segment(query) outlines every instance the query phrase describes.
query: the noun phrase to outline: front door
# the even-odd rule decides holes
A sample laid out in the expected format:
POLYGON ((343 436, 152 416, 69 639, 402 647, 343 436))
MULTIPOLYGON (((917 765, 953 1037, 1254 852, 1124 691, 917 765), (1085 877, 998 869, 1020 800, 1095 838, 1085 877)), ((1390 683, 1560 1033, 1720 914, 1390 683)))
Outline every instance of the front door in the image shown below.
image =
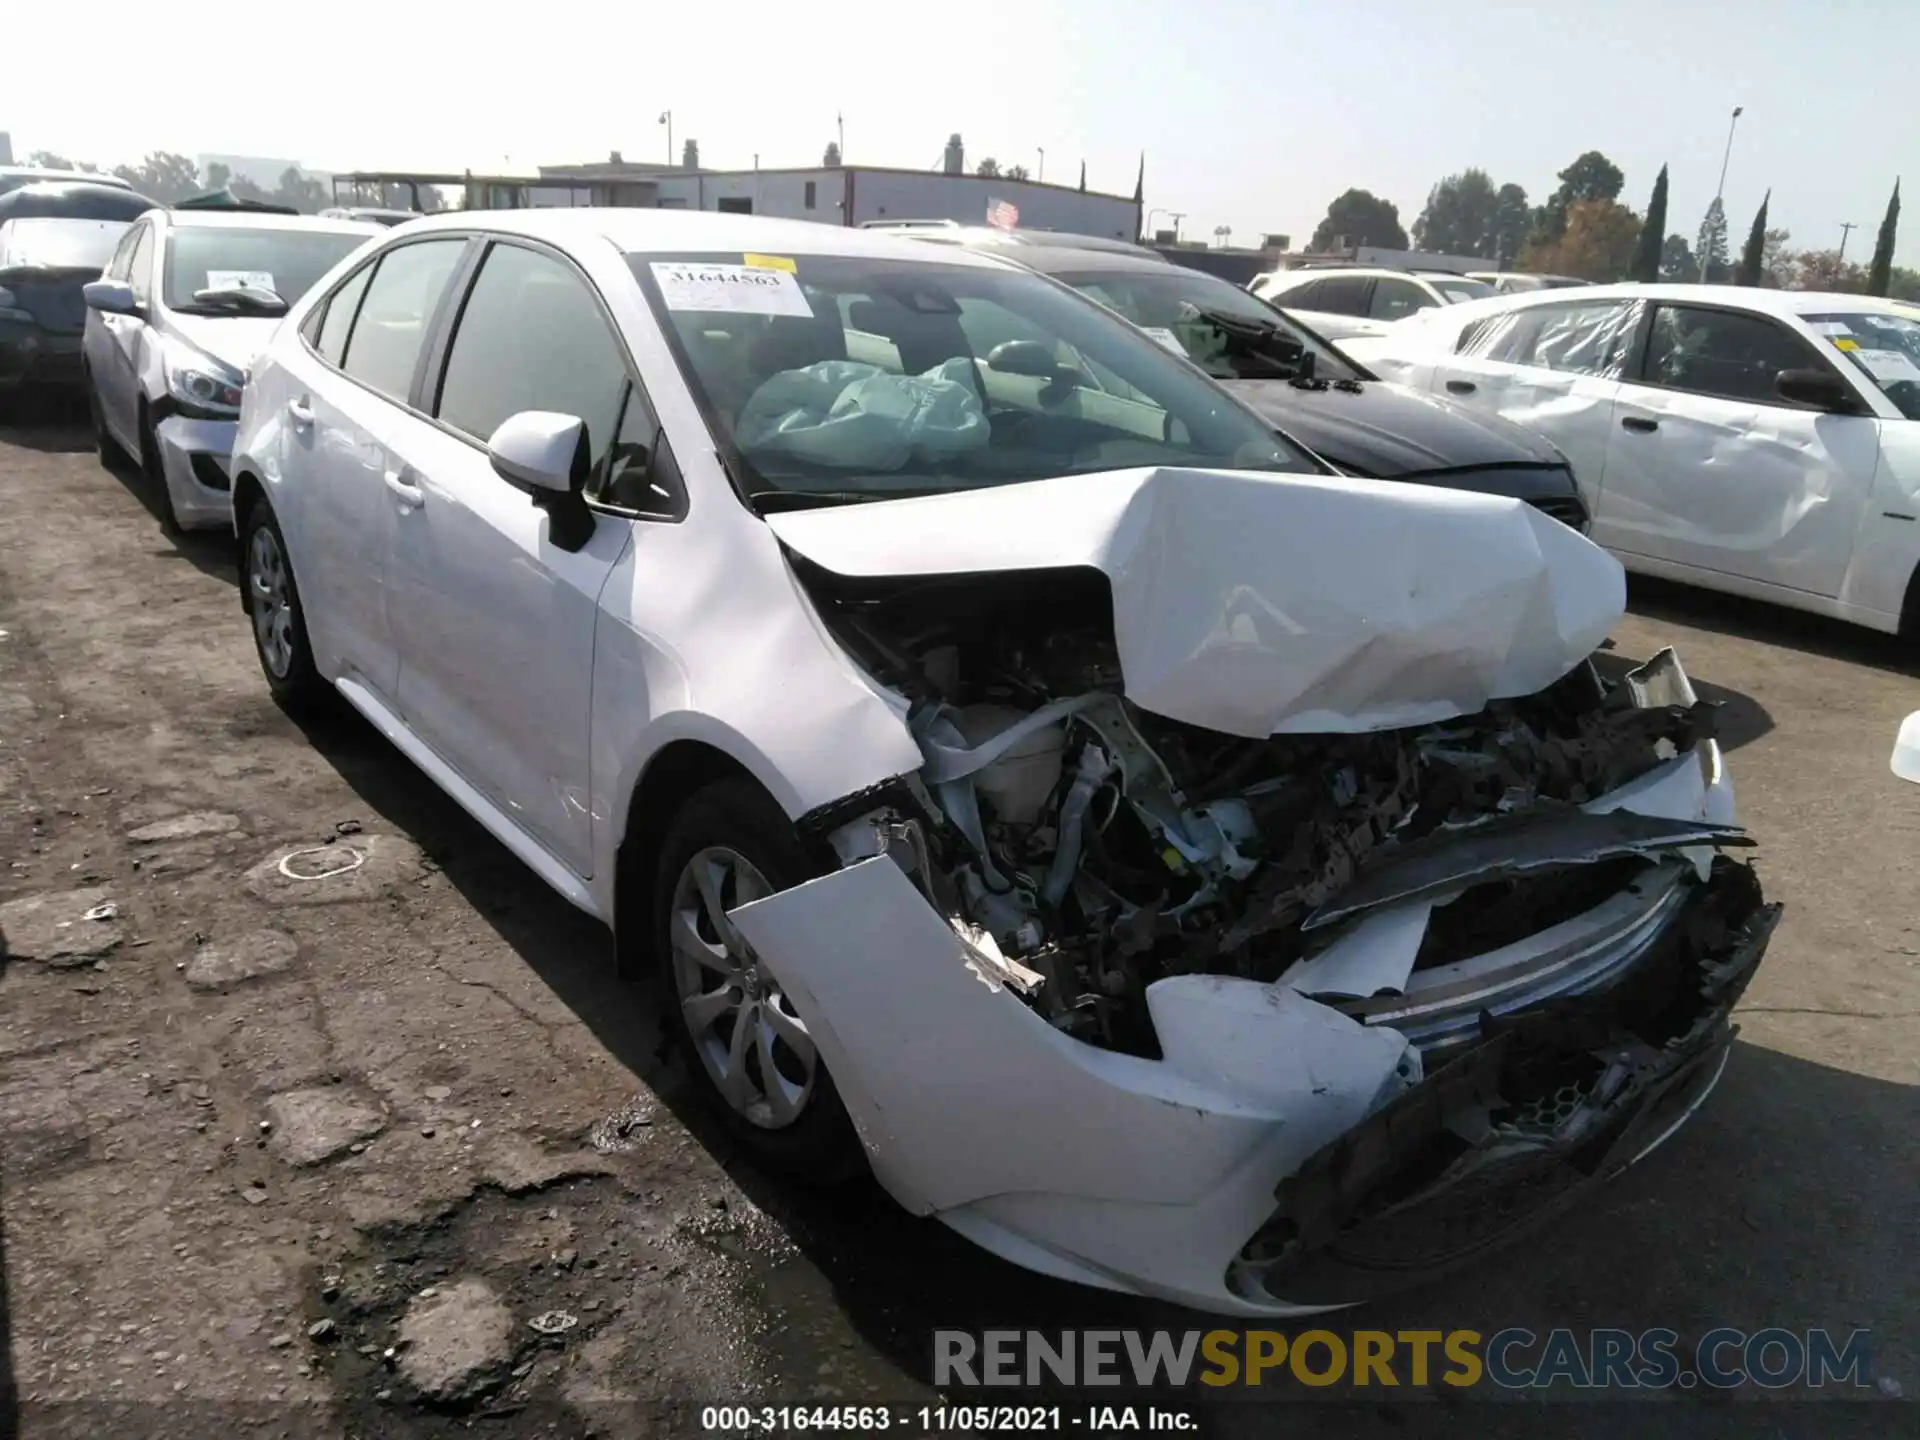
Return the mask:
POLYGON ((1834 415, 1791 404, 1777 396, 1774 380, 1783 369, 1832 368, 1807 341, 1770 317, 1734 309, 1660 304, 1655 310, 1643 369, 1620 389, 1609 445, 1606 481, 1591 536, 1608 548, 1829 597, 1838 595, 1872 490, 1879 451, 1879 421, 1867 416, 1834 415))
POLYGON ((629 539, 631 521, 603 512, 581 549, 555 545, 547 515, 492 469, 485 442, 503 420, 526 410, 558 411, 586 422, 589 473, 600 473, 612 448, 628 386, 627 362, 591 284, 560 255, 515 243, 497 242, 482 260, 450 341, 433 409, 438 425, 415 419, 392 447, 394 539, 388 562, 388 607, 401 659, 399 706, 411 730, 580 877, 592 878, 589 748, 594 644, 600 593, 629 539))
POLYGON ((131 250, 116 254, 115 267, 126 256, 125 268, 117 277, 127 280, 141 315, 129 315, 94 312, 99 337, 88 357, 105 424, 115 439, 129 452, 139 456, 141 441, 138 425, 139 378, 148 332, 148 319, 158 301, 158 286, 154 277, 156 241, 153 225, 143 222, 135 225, 131 250))

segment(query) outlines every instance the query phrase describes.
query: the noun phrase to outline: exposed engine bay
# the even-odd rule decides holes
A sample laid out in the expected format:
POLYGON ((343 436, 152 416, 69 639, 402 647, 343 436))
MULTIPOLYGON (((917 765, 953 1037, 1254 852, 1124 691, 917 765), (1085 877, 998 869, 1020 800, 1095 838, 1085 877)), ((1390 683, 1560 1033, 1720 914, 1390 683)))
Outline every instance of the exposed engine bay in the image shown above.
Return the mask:
POLYGON ((1499 855, 1502 835, 1538 834, 1568 820, 1600 833, 1579 808, 1710 740, 1714 713, 1682 683, 1670 693, 1605 677, 1591 659, 1542 691, 1445 722, 1365 734, 1241 738, 1153 715, 1123 698, 1108 578, 1087 568, 896 579, 850 579, 798 562, 796 569, 832 631, 873 677, 912 702, 907 721, 927 760, 880 812, 881 837, 937 908, 1028 1004, 1068 1035, 1145 1057, 1157 1053, 1145 988, 1168 976, 1203 973, 1272 982, 1321 951, 1370 888, 1388 900, 1425 892, 1436 905, 1414 966, 1438 967, 1532 935, 1594 906, 1683 844, 1746 844, 1731 827, 1667 827, 1627 816, 1574 862, 1441 869, 1425 876, 1426 891, 1392 885, 1426 854, 1480 837, 1499 855))

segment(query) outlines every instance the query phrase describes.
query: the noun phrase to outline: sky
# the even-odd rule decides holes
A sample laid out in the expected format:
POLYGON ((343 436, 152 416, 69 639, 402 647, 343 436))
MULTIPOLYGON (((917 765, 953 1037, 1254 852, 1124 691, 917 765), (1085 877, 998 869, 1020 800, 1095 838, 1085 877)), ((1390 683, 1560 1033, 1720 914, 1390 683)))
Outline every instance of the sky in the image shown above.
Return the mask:
MULTIPOLYGON (((1205 238, 1229 225, 1238 244, 1285 232, 1301 248, 1335 195, 1355 185, 1394 201, 1409 228, 1435 180, 1473 165, 1543 201, 1570 160, 1598 148, 1626 172, 1623 202, 1643 211, 1659 165, 1670 166, 1669 231, 1693 237, 1718 180, 1733 106, 1743 106, 1726 174, 1725 205, 1736 252, 1768 187, 1771 225, 1790 230, 1795 248, 1832 248, 1852 220, 1848 256, 1866 259, 1897 175, 1920 187, 1920 88, 1907 80, 1920 46, 1920 5, 1911 0, 1619 0, 1593 5, 1415 0, 979 0, 942 6, 875 0, 822 4, 661 5, 657 0, 543 0, 537 7, 452 7, 415 0, 253 0, 194 40, 190 14, 154 26, 151 5, 94 0, 86 13, 88 35, 144 35, 135 84, 119 84, 59 6, 25 6, 5 24, 9 50, 68 62, 6 67, 0 112, 18 159, 39 148, 112 166, 155 149, 284 157, 315 169, 531 170, 538 163, 669 158, 661 111, 672 111, 673 147, 695 137, 703 164, 722 169, 816 164, 843 115, 846 162, 935 169, 949 133, 963 135, 969 164, 994 156, 1072 184, 1084 159, 1089 187, 1129 195, 1144 153, 1147 207, 1183 214, 1182 235, 1205 238)), ((1920 267, 1920 198, 1912 199, 1896 256, 1920 267)))

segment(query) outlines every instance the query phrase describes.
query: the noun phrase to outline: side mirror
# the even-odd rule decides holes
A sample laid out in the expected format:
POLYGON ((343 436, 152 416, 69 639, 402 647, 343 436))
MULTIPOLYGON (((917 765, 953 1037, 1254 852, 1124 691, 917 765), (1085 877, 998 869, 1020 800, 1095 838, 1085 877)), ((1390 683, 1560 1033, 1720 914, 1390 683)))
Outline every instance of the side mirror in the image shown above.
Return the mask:
POLYGON ((997 345, 988 354, 987 363, 990 368, 1003 373, 1052 380, 1060 368, 1052 351, 1043 343, 1030 340, 1011 340, 997 345))
POLYGON ((1861 411, 1857 398, 1841 378, 1827 371, 1809 368, 1785 370, 1776 375, 1775 390, 1782 399, 1831 413, 1856 414, 1861 411))
POLYGON ((522 411, 501 422, 488 440, 488 455, 494 471, 512 485, 527 492, 534 506, 549 516, 548 539, 559 549, 577 553, 595 530, 594 516, 583 495, 590 455, 587 428, 580 418, 555 412, 522 411))
POLYGON ((133 315, 138 313, 139 307, 131 287, 127 282, 108 279, 101 279, 86 283, 83 287, 83 294, 86 305, 90 308, 104 313, 133 315))
POLYGON ((574 490, 576 468, 584 470, 584 422, 577 417, 546 411, 522 411, 511 416, 494 431, 488 442, 488 455, 495 472, 518 488, 564 494, 574 490))

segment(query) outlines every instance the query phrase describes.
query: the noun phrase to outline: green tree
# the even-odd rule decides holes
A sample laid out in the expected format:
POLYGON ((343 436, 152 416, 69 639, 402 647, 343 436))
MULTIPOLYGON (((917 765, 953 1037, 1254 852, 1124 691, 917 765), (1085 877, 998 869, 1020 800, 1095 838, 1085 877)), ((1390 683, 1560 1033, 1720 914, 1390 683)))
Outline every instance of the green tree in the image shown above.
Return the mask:
POLYGON ((687 169, 699 169, 700 165, 698 143, 696 139, 688 138, 683 144, 681 167, 687 169))
POLYGON ((1726 284, 1731 275, 1727 228, 1723 203, 1717 195, 1711 202, 1703 219, 1695 246, 1696 257, 1702 268, 1701 279, 1708 284, 1726 284))
POLYGON ((979 176, 991 178, 998 177, 1001 173, 998 161, 991 157, 986 157, 978 162, 975 173, 979 176))
POLYGON ((1793 280, 1793 269, 1797 255, 1787 247, 1791 237, 1789 232, 1783 229, 1767 229, 1763 237, 1761 285, 1771 288, 1790 288, 1793 280))
POLYGON ((1030 173, 1024 165, 1016 164, 1009 167, 1005 172, 1005 178, 1017 181, 1024 181, 1030 178, 1030 173))
POLYGON ((1345 192, 1331 202, 1326 216, 1315 230, 1309 248, 1315 252, 1324 252, 1341 240, 1346 247, 1366 246, 1402 250, 1409 248, 1408 236, 1399 221, 1397 206, 1356 187, 1345 192))
POLYGON ((1684 236, 1670 233, 1662 246, 1659 269, 1659 280, 1668 283, 1691 283, 1698 277, 1698 261, 1684 236))
POLYGON ((1890 282, 1888 294, 1892 298, 1910 301, 1920 301, 1920 270, 1895 265, 1890 267, 1890 282))
POLYGON ((1642 283, 1656 283, 1660 277, 1668 201, 1668 169, 1664 163, 1658 174, 1628 274, 1629 279, 1642 283))
POLYGON ((1900 204, 1898 179, 1894 188, 1878 234, 1876 245, 1869 268, 1865 293, 1885 297, 1889 292, 1893 252, 1895 246, 1900 204))
POLYGON ((98 166, 85 161, 75 161, 52 151, 41 150, 30 153, 25 162, 28 167, 42 169, 76 171, 87 173, 101 173, 98 166))
POLYGON ((1808 291, 1847 293, 1860 293, 1866 284, 1867 270, 1855 262, 1844 260, 1837 249, 1824 250, 1800 252, 1795 258, 1793 288, 1808 291))
POLYGON ((118 165, 112 172, 142 193, 158 201, 169 204, 202 192, 198 167, 189 157, 172 152, 156 151, 151 153, 137 166, 118 165))
POLYGON ((835 142, 828 142, 823 155, 822 165, 827 168, 839 168, 842 163, 839 145, 835 142))
POLYGON ((1632 261, 1641 228, 1640 216, 1611 199, 1578 200, 1569 205, 1564 233, 1559 241, 1541 245, 1530 242, 1519 261, 1522 270, 1565 275, 1602 283, 1620 280, 1632 261))
POLYGON ((1770 199, 1770 188, 1755 216, 1734 281, 1739 286, 1758 287, 1763 283, 1767 227, 1766 222, 1770 199))
POLYGON ((1573 203, 1595 200, 1616 201, 1624 185, 1624 173, 1600 151, 1586 151, 1558 174, 1559 186, 1543 207, 1535 213, 1532 237, 1536 242, 1556 243, 1564 233, 1569 209, 1573 203))
POLYGON ((207 167, 206 182, 208 190, 215 191, 229 188, 232 179, 229 166, 219 162, 213 162, 207 167))
POLYGON ((316 213, 330 202, 327 191, 319 182, 308 177, 295 166, 289 166, 281 175, 277 189, 270 198, 276 202, 308 214, 316 213))
POLYGON ((1445 177, 1430 190, 1426 204, 1412 228, 1412 239, 1417 247, 1428 252, 1495 257, 1494 225, 1498 207, 1498 194, 1486 171, 1471 167, 1463 172, 1445 177))
POLYGON ((1517 184, 1509 183, 1500 186, 1496 196, 1496 208, 1491 230, 1493 245, 1493 255, 1497 268, 1504 270, 1513 267, 1526 240, 1531 220, 1531 214, 1525 189, 1517 184))

